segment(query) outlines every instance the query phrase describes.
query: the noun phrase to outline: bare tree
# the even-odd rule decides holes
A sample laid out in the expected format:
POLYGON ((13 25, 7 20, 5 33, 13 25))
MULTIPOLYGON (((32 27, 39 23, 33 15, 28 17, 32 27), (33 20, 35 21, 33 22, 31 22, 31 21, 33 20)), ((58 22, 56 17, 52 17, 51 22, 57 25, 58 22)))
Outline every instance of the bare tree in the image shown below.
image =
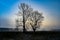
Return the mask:
MULTIPOLYGON (((42 14, 37 11, 34 11, 32 14, 32 18, 35 20, 32 20, 32 22, 35 21, 33 26, 31 23, 31 25, 34 32, 35 32, 36 29, 40 27, 40 26, 37 25, 39 20, 40 20, 40 23, 41 23, 44 17, 43 18, 42 14)), ((42 24, 38 24, 40 25, 42 24)))
MULTIPOLYGON (((20 3, 22 4, 18 6, 20 10, 18 15, 20 16, 21 14, 23 17, 23 32, 27 31, 26 30, 25 26, 26 24, 25 24, 27 20, 31 22, 28 23, 31 25, 31 26, 34 32, 35 32, 37 28, 39 28, 38 24, 37 26, 39 19, 41 24, 42 20, 40 20, 44 18, 41 13, 40 13, 37 11, 33 11, 33 9, 26 4, 24 3, 20 3), (28 20, 28 19, 29 19, 30 20, 28 20), (33 23, 33 24, 32 25, 32 23, 33 23)), ((19 27, 20 25, 19 26, 18 23, 17 24, 16 28, 17 27, 18 29, 18 25, 19 27)), ((16 22, 17 22, 19 22, 17 19, 16 22)), ((27 25, 28 25, 29 24, 27 24, 27 25)))
MULTIPOLYGON (((27 31, 26 30, 25 26, 25 22, 27 19, 32 10, 32 8, 30 8, 27 4, 23 3, 20 3, 22 4, 18 6, 20 10, 18 15, 20 16, 21 14, 23 17, 23 32, 27 31)), ((17 24, 18 26, 18 20, 16 20, 17 24)), ((19 27, 17 26, 16 26, 17 28, 19 27)))

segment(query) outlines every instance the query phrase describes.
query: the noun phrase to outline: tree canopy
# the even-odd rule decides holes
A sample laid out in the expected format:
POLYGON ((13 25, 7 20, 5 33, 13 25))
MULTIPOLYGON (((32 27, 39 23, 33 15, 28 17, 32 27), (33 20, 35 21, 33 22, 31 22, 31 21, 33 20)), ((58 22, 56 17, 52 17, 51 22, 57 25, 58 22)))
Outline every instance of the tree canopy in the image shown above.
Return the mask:
MULTIPOLYGON (((33 8, 32 8, 28 5, 24 3, 21 3, 18 7, 20 10, 18 15, 23 14, 20 16, 23 16, 23 22, 22 20, 23 24, 23 30, 24 28, 23 32, 25 30, 26 31, 31 30, 36 31, 36 29, 40 27, 44 17, 43 18, 42 13, 37 12, 39 11, 34 11, 33 8)), ((17 18, 17 20, 18 20, 18 19, 17 18)))

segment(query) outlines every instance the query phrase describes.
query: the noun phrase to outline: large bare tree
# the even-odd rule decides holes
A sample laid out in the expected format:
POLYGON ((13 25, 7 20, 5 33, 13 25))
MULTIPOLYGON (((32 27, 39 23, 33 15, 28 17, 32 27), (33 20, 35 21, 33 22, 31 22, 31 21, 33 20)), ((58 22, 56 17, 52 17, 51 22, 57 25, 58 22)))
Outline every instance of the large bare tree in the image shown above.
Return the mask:
MULTIPOLYGON (((20 3, 22 4, 18 6, 20 10, 18 15, 20 16, 20 13, 23 17, 23 32, 24 32, 28 29, 26 29, 26 25, 29 25, 31 26, 34 32, 35 32, 36 28, 39 28, 41 26, 38 26, 38 21, 40 24, 42 22, 41 18, 42 20, 44 18, 41 13, 40 13, 37 11, 33 11, 33 9, 28 5, 24 3, 20 3), (29 23, 30 24, 27 23, 28 21, 29 23), (39 22, 39 21, 40 21, 41 22, 39 22)), ((18 28, 19 25, 18 24, 18 23, 17 24, 18 26, 15 26, 18 28)), ((15 22, 19 22, 20 21, 16 20, 17 21, 15 22)), ((28 27, 30 26, 27 26, 28 27)))
MULTIPOLYGON (((27 5, 28 4, 22 3, 17 7, 20 9, 18 15, 19 16, 23 16, 23 32, 27 31, 26 30, 25 26, 25 22, 27 19, 32 10, 32 8, 31 8, 27 5)), ((17 25, 16 28, 17 28, 17 30, 20 25, 18 25, 19 23, 18 22, 20 21, 16 20, 17 25)))

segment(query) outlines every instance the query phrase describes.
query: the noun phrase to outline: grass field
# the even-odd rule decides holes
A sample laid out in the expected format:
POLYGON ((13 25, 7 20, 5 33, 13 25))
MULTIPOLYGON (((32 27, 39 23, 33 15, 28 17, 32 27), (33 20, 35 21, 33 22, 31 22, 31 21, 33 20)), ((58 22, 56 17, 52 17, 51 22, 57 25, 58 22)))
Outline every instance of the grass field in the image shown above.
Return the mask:
POLYGON ((60 32, 58 31, 43 31, 31 32, 32 31, 28 32, 20 32, 16 31, 18 32, 11 31, 13 32, 9 32, 5 31, 7 32, 0 32, 0 40, 60 40, 60 32))

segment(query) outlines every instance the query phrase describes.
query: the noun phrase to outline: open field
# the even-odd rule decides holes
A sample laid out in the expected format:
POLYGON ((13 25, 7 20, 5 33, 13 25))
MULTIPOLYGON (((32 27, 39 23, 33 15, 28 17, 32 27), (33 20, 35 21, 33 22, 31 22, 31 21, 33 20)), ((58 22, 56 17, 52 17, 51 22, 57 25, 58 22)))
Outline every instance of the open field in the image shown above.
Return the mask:
POLYGON ((36 32, 30 32, 32 31, 28 32, 17 32, 19 31, 15 32, 14 31, 10 32, 0 32, 0 40, 60 40, 60 32, 58 31, 42 31, 38 32, 40 31, 36 32))

